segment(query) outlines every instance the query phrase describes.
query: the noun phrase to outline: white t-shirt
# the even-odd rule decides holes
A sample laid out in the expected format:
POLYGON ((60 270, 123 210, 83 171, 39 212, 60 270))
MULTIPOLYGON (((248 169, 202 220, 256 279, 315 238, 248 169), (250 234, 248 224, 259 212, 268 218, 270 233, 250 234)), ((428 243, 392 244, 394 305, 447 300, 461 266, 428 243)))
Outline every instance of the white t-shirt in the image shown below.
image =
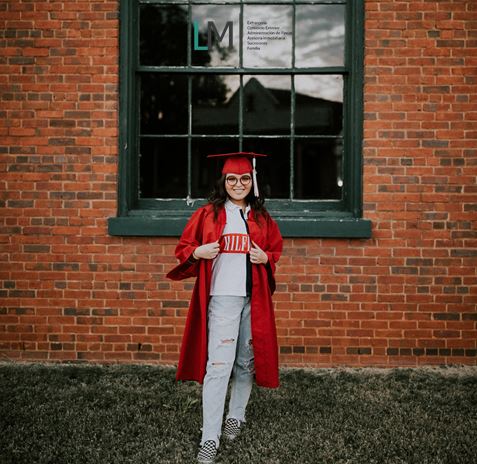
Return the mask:
POLYGON ((226 220, 226 224, 219 242, 220 246, 220 252, 213 261, 210 295, 246 296, 247 264, 247 254, 249 253, 251 244, 245 221, 251 206, 247 206, 243 218, 241 214, 241 207, 235 204, 229 199, 225 202, 226 220))

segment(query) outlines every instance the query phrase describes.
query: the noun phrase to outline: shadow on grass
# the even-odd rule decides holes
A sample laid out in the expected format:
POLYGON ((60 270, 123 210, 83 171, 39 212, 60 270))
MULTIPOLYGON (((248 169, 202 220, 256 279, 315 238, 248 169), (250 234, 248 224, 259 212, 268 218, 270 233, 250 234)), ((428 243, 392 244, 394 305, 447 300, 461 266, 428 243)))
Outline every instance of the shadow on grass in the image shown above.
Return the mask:
MULTIPOLYGON (((454 368, 282 370, 280 389, 271 390, 254 387, 247 414, 247 427, 234 443, 222 443, 217 462, 282 464, 301 463, 427 463, 472 464, 477 462, 477 367, 454 368)), ((201 425, 201 387, 194 383, 174 383, 175 369, 145 365, 120 365, 22 364, 0 363, 0 405, 0 462, 9 464, 164 463, 194 463, 201 425)))

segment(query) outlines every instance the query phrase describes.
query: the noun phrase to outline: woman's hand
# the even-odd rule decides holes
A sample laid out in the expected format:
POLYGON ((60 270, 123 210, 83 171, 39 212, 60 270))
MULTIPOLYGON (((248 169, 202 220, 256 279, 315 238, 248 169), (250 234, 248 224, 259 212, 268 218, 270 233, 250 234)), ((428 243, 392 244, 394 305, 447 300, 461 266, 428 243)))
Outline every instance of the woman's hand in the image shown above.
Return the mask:
POLYGON ((202 258, 203 259, 214 259, 218 254, 220 250, 219 241, 217 241, 205 244, 200 246, 195 249, 192 256, 196 259, 202 258))
POLYGON ((268 256, 253 240, 252 242, 253 246, 251 247, 250 252, 250 259, 253 264, 266 264, 268 261, 268 256))

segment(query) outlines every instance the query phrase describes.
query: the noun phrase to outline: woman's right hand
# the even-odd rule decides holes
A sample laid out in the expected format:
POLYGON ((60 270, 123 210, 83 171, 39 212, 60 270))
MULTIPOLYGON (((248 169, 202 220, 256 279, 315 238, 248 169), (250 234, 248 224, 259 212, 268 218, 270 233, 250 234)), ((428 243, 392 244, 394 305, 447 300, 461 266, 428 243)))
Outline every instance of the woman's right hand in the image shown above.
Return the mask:
POLYGON ((198 247, 194 250, 193 254, 194 258, 199 259, 199 258, 206 259, 214 259, 218 254, 220 250, 219 241, 217 241, 205 244, 198 247))

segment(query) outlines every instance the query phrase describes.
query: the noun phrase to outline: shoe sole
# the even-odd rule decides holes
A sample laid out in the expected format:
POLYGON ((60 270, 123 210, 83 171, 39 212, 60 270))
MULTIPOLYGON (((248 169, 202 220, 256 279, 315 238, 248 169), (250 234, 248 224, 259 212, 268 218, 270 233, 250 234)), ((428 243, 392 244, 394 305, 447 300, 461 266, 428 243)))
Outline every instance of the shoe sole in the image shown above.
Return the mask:
POLYGON ((216 457, 212 458, 214 459, 203 459, 197 458, 196 461, 197 463, 202 464, 212 464, 216 462, 216 457))

